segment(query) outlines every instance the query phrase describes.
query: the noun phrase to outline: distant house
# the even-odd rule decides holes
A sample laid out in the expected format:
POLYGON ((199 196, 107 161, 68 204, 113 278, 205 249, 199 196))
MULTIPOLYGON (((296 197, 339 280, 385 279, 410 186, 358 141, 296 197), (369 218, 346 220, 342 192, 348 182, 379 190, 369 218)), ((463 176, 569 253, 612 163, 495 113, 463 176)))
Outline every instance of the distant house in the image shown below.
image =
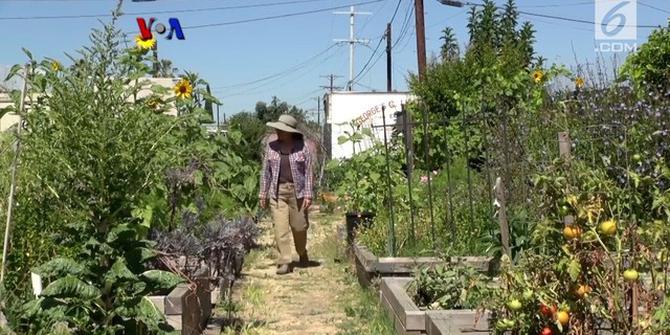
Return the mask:
MULTIPOLYGON (((149 81, 151 83, 144 86, 138 93, 136 98, 139 100, 147 97, 152 94, 151 87, 153 85, 159 85, 169 89, 168 93, 165 95, 164 100, 174 96, 173 88, 179 80, 178 78, 142 78, 149 81)), ((18 115, 15 113, 6 113, 0 120, 0 131, 5 131, 18 122, 18 115)), ((0 92, 0 109, 14 104, 10 97, 9 94, 0 92)), ((177 116, 177 108, 173 106, 165 113, 168 115, 177 116)), ((29 98, 26 101, 26 108, 29 109, 29 98)), ((132 102, 132 97, 127 101, 132 102)))

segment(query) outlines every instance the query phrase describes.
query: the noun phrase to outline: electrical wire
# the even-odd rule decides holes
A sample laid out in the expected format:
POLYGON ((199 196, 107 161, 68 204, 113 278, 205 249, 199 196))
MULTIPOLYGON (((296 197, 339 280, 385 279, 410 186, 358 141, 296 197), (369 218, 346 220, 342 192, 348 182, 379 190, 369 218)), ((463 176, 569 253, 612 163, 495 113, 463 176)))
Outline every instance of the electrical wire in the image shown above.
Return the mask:
MULTIPOLYGON (((164 14, 183 13, 188 13, 205 12, 237 9, 256 8, 282 6, 284 5, 297 4, 326 1, 327 0, 291 0, 289 1, 268 3, 215 7, 201 8, 181 9, 157 11, 135 12, 122 12, 122 15, 136 16, 164 14)), ((90 18, 112 17, 112 14, 106 13, 108 14, 92 14, 70 15, 46 16, 35 16, 13 17, 0 17, 0 20, 30 20, 53 19, 67 19, 90 18)))
POLYGON ((670 10, 662 9, 662 8, 647 4, 639 0, 638 0, 638 4, 643 6, 649 8, 657 10, 661 12, 670 14, 670 10))
MULTIPOLYGON (((366 71, 377 54, 380 48, 382 43, 385 39, 387 35, 382 35, 377 44, 371 55, 368 59, 365 64, 354 78, 352 78, 350 85, 353 85, 362 74, 366 71)), ((401 4, 403 0, 398 0, 398 1, 393 14, 390 20, 389 24, 392 25, 395 19, 401 4)))
POLYGON ((411 19, 413 16, 413 7, 410 2, 410 4, 407 10, 406 9, 406 14, 402 25, 400 34, 399 34, 397 39, 392 46, 392 49, 396 49, 394 48, 399 44, 402 39, 404 39, 409 29, 411 19))
POLYGON ((308 64, 314 60, 325 54, 339 44, 333 43, 325 49, 314 55, 310 57, 304 61, 298 64, 292 66, 286 69, 271 75, 254 80, 235 84, 217 87, 217 89, 223 89, 237 87, 242 87, 251 85, 285 75, 285 74, 290 73, 308 64))
POLYGON ((368 1, 354 3, 326 8, 311 10, 307 11, 283 14, 264 17, 247 19, 241 20, 217 23, 205 24, 201 25, 187 26, 183 27, 183 29, 195 29, 211 27, 218 26, 225 26, 246 23, 263 21, 297 16, 305 15, 329 11, 337 9, 347 8, 353 6, 360 6, 380 2, 385 0, 372 0, 368 1))
MULTIPOLYGON (((299 71, 294 71, 288 76, 278 81, 269 81, 251 88, 242 91, 234 92, 227 92, 224 98, 236 96, 241 96, 260 93, 266 92, 270 88, 281 86, 285 86, 303 77, 308 74, 313 73, 313 70, 322 63, 327 61, 338 55, 338 51, 324 58, 321 62, 313 64, 308 67, 304 67, 299 71), (264 89, 258 90, 264 87, 264 89)), ((217 89, 215 90, 219 91, 222 89, 217 89)), ((341 48, 337 50, 342 50, 341 48)))
MULTIPOLYGON (((586 24, 606 26, 606 24, 588 20, 578 19, 569 18, 560 16, 538 13, 531 12, 520 10, 518 10, 518 13, 530 16, 540 17, 558 20, 570 22, 581 23, 586 24)), ((651 28, 653 29, 661 27, 658 25, 621 25, 622 27, 637 28, 651 28)), ((471 6, 484 7, 484 5, 478 3, 464 2, 463 4, 466 6, 471 6)), ((504 9, 497 5, 495 8, 500 9, 504 9)))

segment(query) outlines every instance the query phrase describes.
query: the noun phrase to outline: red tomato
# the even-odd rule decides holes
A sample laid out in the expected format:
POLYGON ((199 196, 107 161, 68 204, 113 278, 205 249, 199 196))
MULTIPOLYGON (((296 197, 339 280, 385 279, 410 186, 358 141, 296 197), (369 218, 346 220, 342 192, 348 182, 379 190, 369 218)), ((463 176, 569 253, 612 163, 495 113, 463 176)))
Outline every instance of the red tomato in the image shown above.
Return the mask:
POLYGON ((541 335, 553 335, 553 334, 552 330, 548 327, 544 327, 541 333, 541 335))
POLYGON ((551 309, 547 306, 545 304, 541 304, 540 308, 540 312, 543 316, 547 317, 551 317, 553 314, 552 309, 551 309))

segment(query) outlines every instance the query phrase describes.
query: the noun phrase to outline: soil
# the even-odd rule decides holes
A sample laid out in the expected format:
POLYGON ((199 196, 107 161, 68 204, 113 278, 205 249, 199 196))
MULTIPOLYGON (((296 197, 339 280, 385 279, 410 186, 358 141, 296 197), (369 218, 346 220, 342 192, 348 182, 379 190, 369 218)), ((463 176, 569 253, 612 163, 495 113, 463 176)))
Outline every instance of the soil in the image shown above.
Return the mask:
MULTIPOLYGON (((261 225, 263 230, 259 243, 260 249, 253 251, 247 258, 243 275, 236 286, 234 296, 241 309, 236 315, 242 320, 236 331, 227 333, 299 335, 312 334, 316 335, 337 334, 339 325, 347 318, 339 301, 351 288, 341 279, 342 273, 335 261, 337 250, 336 227, 343 222, 343 215, 322 214, 316 211, 310 214, 310 227, 308 233, 308 248, 311 264, 305 268, 294 268, 292 273, 280 276, 275 274, 276 269, 275 260, 277 256, 274 246, 273 233, 270 220, 264 220, 261 225)), ((297 263, 298 257, 294 250, 294 259, 297 263)), ((223 313, 219 308, 218 315, 223 313)))

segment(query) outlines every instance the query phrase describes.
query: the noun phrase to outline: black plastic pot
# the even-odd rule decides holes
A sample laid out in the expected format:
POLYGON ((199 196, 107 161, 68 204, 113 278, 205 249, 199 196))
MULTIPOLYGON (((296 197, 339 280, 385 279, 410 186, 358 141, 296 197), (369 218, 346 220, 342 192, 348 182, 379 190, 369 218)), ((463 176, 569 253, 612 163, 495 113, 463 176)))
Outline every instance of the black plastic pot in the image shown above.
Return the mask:
POLYGON ((347 212, 346 215, 347 240, 348 244, 352 244, 354 240, 355 234, 356 229, 360 227, 370 227, 376 214, 369 212, 347 212))

